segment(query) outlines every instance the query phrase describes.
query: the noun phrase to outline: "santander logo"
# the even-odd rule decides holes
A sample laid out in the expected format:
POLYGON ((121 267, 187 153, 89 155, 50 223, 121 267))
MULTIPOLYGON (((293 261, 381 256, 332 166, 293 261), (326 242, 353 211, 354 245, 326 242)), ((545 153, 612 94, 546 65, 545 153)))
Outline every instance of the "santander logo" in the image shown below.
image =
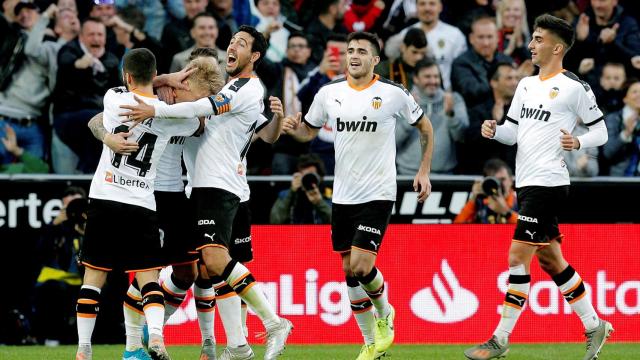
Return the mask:
POLYGON ((441 265, 441 275, 435 272, 432 282, 433 289, 429 287, 423 289, 414 294, 410 302, 411 309, 416 316, 421 319, 429 322, 438 323, 452 323, 462 321, 474 315, 478 308, 479 302, 475 294, 461 286, 455 274, 449 265, 446 259, 443 259, 441 265))

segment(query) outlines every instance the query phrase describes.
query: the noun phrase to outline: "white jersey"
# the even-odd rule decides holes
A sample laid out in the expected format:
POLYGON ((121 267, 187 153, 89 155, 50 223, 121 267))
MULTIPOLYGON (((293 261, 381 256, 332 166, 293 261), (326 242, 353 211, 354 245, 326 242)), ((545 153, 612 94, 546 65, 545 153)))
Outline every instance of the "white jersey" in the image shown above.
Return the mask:
POLYGON ((158 163, 157 170, 157 174, 155 182, 155 191, 170 192, 180 192, 184 191, 184 183, 182 179, 182 155, 186 138, 185 136, 172 136, 169 141, 158 163))
POLYGON ((571 133, 580 117, 586 126, 591 126, 603 120, 603 114, 597 106, 595 96, 588 84, 580 80, 572 72, 564 71, 544 80, 539 76, 530 76, 522 79, 519 83, 507 116, 507 120, 517 125, 516 184, 518 188, 526 186, 557 186, 568 185, 570 181, 568 170, 563 157, 564 151, 560 145, 561 128, 571 133))
POLYGON ((205 131, 201 136, 193 141, 188 140, 185 149, 185 161, 191 168, 189 178, 192 187, 199 188, 219 188, 230 192, 241 198, 245 192, 246 180, 246 167, 243 161, 248 151, 253 134, 261 129, 257 127, 263 108, 264 88, 257 77, 244 77, 230 80, 223 88, 219 94, 190 103, 183 103, 171 105, 161 104, 155 107, 156 117, 188 117, 209 116, 206 121, 205 131))
POLYGON ((423 112, 410 93, 400 85, 375 75, 374 80, 364 88, 356 89, 345 79, 336 80, 322 87, 316 95, 308 113, 305 117, 305 123, 312 128, 321 128, 326 122, 332 122, 336 159, 333 197, 332 202, 340 204, 358 204, 376 200, 386 200, 395 201, 397 192, 395 158, 396 151, 395 134, 395 125, 397 120, 415 124, 422 118, 423 112))
MULTIPOLYGON (((153 195, 158 162, 172 136, 187 136, 192 134, 199 128, 199 121, 193 118, 168 121, 164 120, 156 120, 152 118, 144 121, 134 128, 132 137, 139 145, 138 151, 129 156, 115 154, 104 144, 99 164, 92 181, 89 194, 91 198, 114 201, 143 207, 156 211, 155 199, 153 195)), ((134 94, 122 86, 108 90, 104 98, 103 124, 106 130, 113 133, 129 131, 129 126, 123 125, 118 114, 122 112, 120 105, 136 105, 134 94)), ((156 98, 137 93, 146 103, 156 106, 163 103, 156 98)))

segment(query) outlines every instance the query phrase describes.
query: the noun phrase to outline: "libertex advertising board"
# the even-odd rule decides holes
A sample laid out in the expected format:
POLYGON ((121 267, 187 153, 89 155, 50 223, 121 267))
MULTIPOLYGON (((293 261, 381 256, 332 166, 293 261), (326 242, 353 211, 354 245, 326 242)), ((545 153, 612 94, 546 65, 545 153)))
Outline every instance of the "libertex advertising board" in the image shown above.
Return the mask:
MULTIPOLYGON (((391 225, 387 231, 376 263, 384 275, 390 299, 397 312, 395 323, 397 343, 469 343, 487 340, 497 324, 507 286, 508 272, 507 255, 514 227, 509 225, 391 225)), ((331 251, 329 226, 255 226, 252 233, 255 259, 249 266, 278 313, 294 322, 295 329, 290 338, 290 343, 361 343, 362 339, 351 312, 339 255, 331 251)), ((640 225, 563 225, 561 230, 565 236, 562 247, 566 258, 581 275, 597 312, 616 328, 610 341, 640 341, 640 225)), ((534 260, 529 300, 512 337, 512 342, 583 342, 581 322, 564 300, 554 282, 542 271, 534 260)), ((165 330, 169 343, 198 343, 200 339, 193 297, 189 294, 188 300, 171 319, 165 330)), ((263 328, 256 316, 250 314, 248 324, 250 334, 261 332, 263 328)), ((216 336, 219 343, 224 343, 224 330, 216 318, 216 336)))

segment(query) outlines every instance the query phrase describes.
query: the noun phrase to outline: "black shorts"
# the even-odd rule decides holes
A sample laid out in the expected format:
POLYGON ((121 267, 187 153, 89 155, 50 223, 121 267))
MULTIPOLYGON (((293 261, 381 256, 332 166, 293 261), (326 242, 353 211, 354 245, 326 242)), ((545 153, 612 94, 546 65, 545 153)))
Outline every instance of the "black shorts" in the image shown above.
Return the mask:
POLYGON ((536 245, 547 245, 553 240, 561 241, 561 235, 558 224, 558 215, 561 208, 568 198, 569 186, 546 187, 544 186, 527 186, 517 189, 517 198, 519 210, 517 225, 513 239, 514 241, 536 245))
POLYGON ((236 215, 234 219, 232 231, 230 253, 231 258, 242 263, 246 263, 253 260, 253 256, 251 232, 251 216, 249 202, 250 201, 240 202, 236 215))
POLYGON ((130 272, 161 269, 164 264, 156 212, 143 207, 113 201, 94 199, 89 199, 86 228, 80 255, 80 259, 85 266, 105 271, 126 271, 130 272))
POLYGON ((183 192, 168 192, 156 191, 154 194, 156 201, 156 208, 161 239, 163 246, 162 248, 165 261, 165 265, 178 265, 192 263, 198 260, 197 252, 193 252, 195 234, 193 209, 189 200, 183 192))
POLYGON ((230 250, 233 223, 239 206, 239 197, 228 191, 216 188, 192 188, 191 197, 195 210, 196 231, 194 249, 199 250, 209 246, 220 247, 230 250))
POLYGON ((334 203, 332 206, 332 238, 333 250, 341 253, 350 251, 352 247, 375 254, 379 251, 381 243, 389 221, 393 207, 393 201, 386 201, 380 200, 359 204, 351 204, 347 205, 334 203))

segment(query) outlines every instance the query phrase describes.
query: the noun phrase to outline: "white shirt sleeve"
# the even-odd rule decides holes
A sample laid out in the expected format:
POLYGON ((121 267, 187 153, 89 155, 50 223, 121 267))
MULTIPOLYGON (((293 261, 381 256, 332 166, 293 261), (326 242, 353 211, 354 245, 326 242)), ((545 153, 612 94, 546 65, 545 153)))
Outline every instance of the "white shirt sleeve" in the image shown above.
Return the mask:
POLYGON ((520 111, 522 103, 522 98, 525 87, 525 79, 522 79, 518 84, 513 98, 508 111, 505 122, 511 122, 518 126, 519 123, 520 115, 520 111))
POLYGON ((191 118, 203 116, 216 115, 210 98, 203 98, 193 102, 188 102, 169 105, 164 103, 155 105, 155 118, 191 118))
POLYGON ((400 119, 406 121, 411 125, 416 125, 421 118, 423 117, 424 113, 421 107, 417 103, 414 98, 404 87, 402 92, 399 96, 400 106, 397 116, 400 119))
POLYGON ((577 137, 580 143, 580 148, 589 148, 596 147, 600 146, 604 144, 608 141, 608 134, 606 126, 605 121, 597 121, 589 127, 589 131, 586 133, 577 137))
POLYGON ((255 132, 257 133, 260 131, 271 122, 271 119, 266 118, 261 112, 257 120, 256 128, 255 132))
POLYGON ((517 142, 517 137, 518 125, 510 121, 505 121, 504 125, 497 126, 495 134, 493 138, 495 140, 506 145, 513 145, 517 142))
POLYGON ((590 127, 598 122, 604 122, 603 114, 597 104, 595 95, 591 89, 583 86, 577 87, 576 94, 576 101, 571 103, 574 107, 572 110, 576 113, 577 117, 581 118, 586 126, 590 127))
POLYGON ((318 92, 315 97, 309 110, 305 116, 304 121, 309 127, 317 129, 321 128, 327 121, 328 117, 325 108, 326 87, 322 87, 318 92))

